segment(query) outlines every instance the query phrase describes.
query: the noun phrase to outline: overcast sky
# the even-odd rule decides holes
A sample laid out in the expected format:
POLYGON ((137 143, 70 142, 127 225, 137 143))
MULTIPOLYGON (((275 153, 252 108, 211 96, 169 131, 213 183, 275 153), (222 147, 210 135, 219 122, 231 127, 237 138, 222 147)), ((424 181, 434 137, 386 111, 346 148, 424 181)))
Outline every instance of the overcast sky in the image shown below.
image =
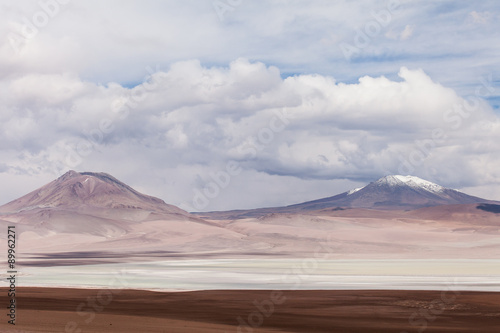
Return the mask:
POLYGON ((64 0, 0 1, 0 204, 6 203, 56 178, 68 170, 106 172, 141 191, 191 211, 222 210, 291 204, 337 194, 390 174, 410 174, 481 197, 500 200, 500 3, 489 1, 247 0, 106 0, 64 0))

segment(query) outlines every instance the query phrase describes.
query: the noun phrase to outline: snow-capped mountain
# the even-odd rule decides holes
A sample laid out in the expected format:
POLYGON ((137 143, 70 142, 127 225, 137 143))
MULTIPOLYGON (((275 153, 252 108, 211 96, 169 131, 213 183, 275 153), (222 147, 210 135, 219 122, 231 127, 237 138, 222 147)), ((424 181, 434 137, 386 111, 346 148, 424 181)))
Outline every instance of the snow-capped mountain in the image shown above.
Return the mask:
POLYGON ((422 189, 426 190, 430 192, 439 193, 445 190, 445 188, 437 184, 422 179, 414 176, 409 176, 394 175, 390 176, 387 176, 380 179, 374 183, 381 184, 386 184, 392 186, 399 186, 406 185, 415 189, 422 189))
POLYGON ((379 179, 369 184, 364 187, 345 192, 335 196, 294 205, 287 207, 309 210, 313 210, 334 207, 367 208, 394 209, 413 209, 440 205, 461 204, 484 203, 489 201, 484 199, 468 195, 459 191, 447 188, 423 179, 413 176, 390 175, 379 179))
POLYGON ((284 207, 277 207, 219 212, 200 213, 197 215, 208 217, 227 219, 262 216, 267 214, 280 213, 299 213, 303 211, 310 211, 326 209, 341 210, 347 208, 363 208, 385 210, 411 210, 426 207, 461 204, 489 203, 498 205, 498 202, 471 196, 456 190, 450 189, 423 179, 413 176, 390 175, 381 178, 361 188, 357 188, 334 196, 284 207))

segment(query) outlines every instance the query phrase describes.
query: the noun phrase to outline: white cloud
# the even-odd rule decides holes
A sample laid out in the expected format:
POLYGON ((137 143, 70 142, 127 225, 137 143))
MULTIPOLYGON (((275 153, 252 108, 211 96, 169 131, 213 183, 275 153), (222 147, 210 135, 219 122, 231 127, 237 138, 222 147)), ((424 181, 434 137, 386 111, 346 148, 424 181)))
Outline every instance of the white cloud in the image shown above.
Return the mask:
MULTIPOLYGON (((445 181, 444 185, 499 184, 500 174, 486 172, 480 165, 484 162, 495 170, 500 164, 498 150, 498 118, 486 104, 481 104, 455 129, 456 122, 448 120, 444 112, 466 102, 453 91, 435 82, 421 70, 401 68, 398 81, 382 77, 361 76, 358 83, 345 84, 323 75, 299 75, 282 79, 277 68, 239 58, 226 67, 206 67, 195 61, 175 62, 168 71, 153 74, 146 84, 127 89, 115 84, 99 86, 70 75, 54 76, 31 74, 9 82, 3 105, 10 115, 9 121, 2 123, 3 160, 11 173, 46 174, 70 167, 80 170, 105 170, 117 176, 131 177, 138 185, 152 174, 168 183, 175 180, 175 187, 154 188, 154 183, 144 187, 146 191, 188 206, 196 189, 201 190, 213 180, 211 174, 224 171, 228 162, 236 161, 243 170, 220 195, 224 203, 217 199, 207 209, 244 207, 277 203, 290 203, 291 197, 271 198, 276 193, 263 189, 254 201, 235 194, 250 188, 257 192, 249 175, 262 175, 279 190, 290 191, 290 183, 310 183, 318 185, 318 193, 326 192, 320 181, 350 178, 353 185, 389 173, 398 173, 399 156, 405 156, 416 147, 416 141, 429 139, 433 128, 441 128, 447 137, 431 148, 423 163, 415 166, 415 174, 445 181), (24 147, 25 153, 17 156, 11 155, 9 147, 24 147), (132 102, 119 109, 113 108, 117 100, 132 102), (464 166, 458 169, 454 168, 459 162, 464 166), (22 111, 15 111, 20 105, 24 106, 22 111), (19 94, 25 86, 26 95, 19 94), (452 169, 454 178, 448 177, 452 169), (225 192, 234 194, 228 198, 225 192)), ((310 194, 300 190, 296 198, 312 199, 310 194)), ((331 188, 329 194, 336 194, 340 189, 331 188)))

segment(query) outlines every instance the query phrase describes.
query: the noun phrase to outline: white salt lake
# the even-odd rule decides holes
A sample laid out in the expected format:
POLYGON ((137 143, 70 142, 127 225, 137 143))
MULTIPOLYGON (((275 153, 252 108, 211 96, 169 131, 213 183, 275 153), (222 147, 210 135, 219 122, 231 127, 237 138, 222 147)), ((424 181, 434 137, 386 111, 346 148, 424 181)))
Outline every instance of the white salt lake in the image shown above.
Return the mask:
MULTIPOLYGON (((405 260, 328 260, 306 259, 213 259, 209 260, 177 260, 88 265, 42 267, 18 267, 17 286, 96 288, 118 288, 160 290, 198 290, 231 289, 308 290, 319 289, 337 290, 344 289, 440 290, 500 291, 500 259, 487 259, 405 260)), ((4 272, 0 286, 7 286, 4 272)))

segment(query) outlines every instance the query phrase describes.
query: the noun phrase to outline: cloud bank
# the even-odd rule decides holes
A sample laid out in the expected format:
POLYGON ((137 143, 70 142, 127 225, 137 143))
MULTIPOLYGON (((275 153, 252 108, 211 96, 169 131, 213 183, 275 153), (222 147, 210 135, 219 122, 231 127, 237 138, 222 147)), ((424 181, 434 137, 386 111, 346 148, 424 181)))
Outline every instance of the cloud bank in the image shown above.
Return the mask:
POLYGON ((367 3, 359 1, 220 1, 230 6, 218 11, 214 1, 94 1, 43 0, 39 1, 1 2, 0 41, 0 185, 10 190, 1 193, 0 202, 7 202, 53 179, 68 169, 108 172, 136 188, 189 210, 213 210, 290 204, 336 194, 388 174, 408 173, 485 198, 500 199, 499 122, 499 5, 494 1, 458 4, 454 1, 392 1, 367 3), (351 45, 356 51, 346 58, 342 45, 351 45))
MULTIPOLYGON (((31 74, 3 83, 1 136, 3 169, 6 173, 55 176, 69 169, 86 170, 104 170, 123 178, 133 178, 136 185, 144 182, 144 191, 158 195, 170 202, 189 208, 215 209, 289 203, 327 193, 332 195, 358 183, 363 183, 386 174, 397 174, 405 171, 452 187, 482 186, 499 183, 500 149, 496 146, 500 136, 500 120, 491 107, 480 98, 466 100, 454 91, 435 82, 420 69, 400 68, 397 80, 366 76, 351 84, 336 82, 334 78, 317 74, 282 77, 278 68, 240 58, 223 67, 206 67, 196 60, 176 62, 167 70, 144 74, 148 79, 131 89, 116 83, 97 85, 70 74, 31 74), (314 193, 290 188, 304 183, 322 188, 314 193), (193 203, 193 198, 199 193, 209 193, 205 204, 193 203), (294 190, 302 194, 283 198, 284 193, 294 190), (233 173, 228 181, 223 174, 228 172, 228 163, 233 173), (267 183, 276 187, 276 191, 266 193, 267 183), (165 185, 155 188, 159 179, 165 185)), ((478 82, 478 92, 485 95, 491 87, 485 82, 478 82)))

